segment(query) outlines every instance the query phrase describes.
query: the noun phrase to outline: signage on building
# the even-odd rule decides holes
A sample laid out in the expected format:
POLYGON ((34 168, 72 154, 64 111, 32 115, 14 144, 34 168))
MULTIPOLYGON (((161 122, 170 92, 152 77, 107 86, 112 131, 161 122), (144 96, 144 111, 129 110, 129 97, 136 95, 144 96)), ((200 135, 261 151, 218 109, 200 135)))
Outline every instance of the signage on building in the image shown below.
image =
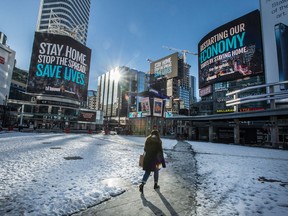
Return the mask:
POLYGON ((208 86, 203 88, 199 90, 199 96, 202 97, 204 96, 212 93, 212 86, 210 85, 208 86))
POLYGON ((220 109, 216 110, 216 113, 227 113, 234 112, 234 109, 232 108, 229 109, 229 108, 225 109, 220 109))
POLYGON ((96 110, 94 111, 79 110, 78 119, 79 122, 96 122, 96 110))
POLYGON ((162 116, 163 100, 164 99, 154 98, 154 99, 153 112, 153 116, 163 117, 162 116))
POLYGON ((142 116, 142 112, 129 112, 129 118, 141 118, 142 116))
POLYGON ((31 99, 31 102, 43 105, 51 105, 62 106, 73 107, 78 108, 79 106, 79 104, 67 103, 67 102, 51 100, 35 100, 35 99, 33 96, 31 99))
POLYGON ((1 56, 0 57, 0 64, 5 64, 5 58, 1 56))
POLYGON ((205 86, 218 82, 238 79, 244 77, 251 76, 263 73, 262 41, 260 23, 260 15, 257 10, 230 22, 219 27, 208 34, 198 43, 199 67, 199 87, 202 88, 205 86))
POLYGON ((246 112, 253 111, 257 111, 264 110, 264 108, 258 107, 250 107, 248 108, 240 108, 240 112, 246 112))
POLYGON ((140 102, 142 114, 142 116, 149 116, 151 115, 151 111, 149 97, 143 97, 145 98, 140 98, 140 102))
MULTIPOLYGON (((288 80, 288 1, 282 0, 274 0, 264 1, 260 1, 262 27, 263 43, 264 54, 265 64, 266 82, 269 83, 279 82, 288 80)), ((283 85, 280 89, 287 89, 288 86, 283 85)))
POLYGON ((158 78, 163 77, 170 78, 177 77, 178 75, 178 54, 177 52, 175 53, 170 55, 153 62, 150 65, 150 71, 154 78, 158 78))
POLYGON ((173 113, 171 112, 165 112, 165 116, 166 118, 173 117, 173 113))
POLYGON ((35 35, 31 60, 27 90, 28 92, 55 95, 59 95, 78 100, 80 102, 87 100, 87 94, 89 75, 90 66, 91 50, 87 47, 72 38, 67 36, 44 33, 39 32, 35 32, 35 35))

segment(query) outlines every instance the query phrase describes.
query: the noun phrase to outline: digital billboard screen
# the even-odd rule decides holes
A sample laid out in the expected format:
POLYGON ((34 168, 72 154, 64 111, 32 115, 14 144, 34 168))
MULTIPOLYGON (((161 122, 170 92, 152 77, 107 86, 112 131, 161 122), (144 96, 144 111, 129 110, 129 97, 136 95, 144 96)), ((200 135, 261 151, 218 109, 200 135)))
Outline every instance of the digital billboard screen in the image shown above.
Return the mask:
POLYGON ((242 78, 246 76, 251 76, 263 73, 263 61, 262 42, 260 20, 260 14, 258 10, 252 12, 230 22, 219 27, 208 34, 199 42, 198 46, 199 64, 198 63, 199 71, 199 86, 200 88, 214 83, 242 78))
POLYGON ((72 38, 67 36, 51 34, 47 33, 35 32, 35 36, 34 41, 29 72, 29 76, 27 90, 28 92, 63 96, 80 101, 78 102, 86 101, 87 97, 87 93, 90 67, 91 49, 90 49, 72 38))
POLYGON ((145 98, 140 98, 140 102, 141 106, 142 116, 150 116, 151 114, 150 102, 149 97, 143 97, 145 98))
POLYGON ((78 121, 83 122, 96 122, 96 111, 89 111, 79 110, 78 119, 78 121))
POLYGON ((154 98, 153 111, 153 116, 163 117, 162 116, 162 110, 163 104, 163 100, 158 98, 154 98))
POLYGON ((150 70, 153 75, 154 78, 164 77, 168 78, 177 77, 178 75, 178 54, 177 52, 170 55, 155 61, 150 64, 150 70))

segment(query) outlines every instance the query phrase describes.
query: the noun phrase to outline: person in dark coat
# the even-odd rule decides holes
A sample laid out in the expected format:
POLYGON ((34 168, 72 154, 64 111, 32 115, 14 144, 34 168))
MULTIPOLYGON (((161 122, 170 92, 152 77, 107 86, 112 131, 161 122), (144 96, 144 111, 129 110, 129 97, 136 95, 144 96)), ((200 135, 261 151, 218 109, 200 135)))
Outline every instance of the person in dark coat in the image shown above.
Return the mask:
POLYGON ((161 164, 164 169, 166 166, 164 158, 162 146, 162 142, 160 138, 160 135, 158 130, 153 130, 150 135, 146 138, 144 149, 145 156, 144 157, 143 165, 143 169, 145 172, 142 179, 142 182, 139 187, 139 191, 143 194, 143 189, 145 184, 150 176, 151 172, 154 172, 154 189, 157 189, 161 187, 158 185, 159 173, 159 171, 161 164))

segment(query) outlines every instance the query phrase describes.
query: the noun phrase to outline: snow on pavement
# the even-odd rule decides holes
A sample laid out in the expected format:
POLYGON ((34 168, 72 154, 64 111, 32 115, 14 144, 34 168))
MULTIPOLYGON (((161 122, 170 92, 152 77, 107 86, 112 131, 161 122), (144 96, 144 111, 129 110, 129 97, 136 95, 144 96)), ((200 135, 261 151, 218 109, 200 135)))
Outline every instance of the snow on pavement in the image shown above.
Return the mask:
POLYGON ((269 215, 286 216, 288 211, 288 151, 269 149, 249 147, 233 145, 197 142, 189 141, 195 151, 199 177, 199 184, 197 194, 197 198, 198 206, 197 211, 199 216, 210 215, 219 215, 223 216, 234 215, 252 216, 265 215, 269 215))
MULTIPOLYGON (((13 132, 13 133, 0 133, 0 215, 67 215, 96 204, 122 193, 125 191, 125 187, 119 183, 125 181, 129 184, 138 184, 143 174, 142 169, 138 166, 138 157, 143 152, 144 138, 121 136, 90 135, 84 134, 51 134, 23 133, 13 132)), ((171 148, 176 144, 176 140, 167 140, 165 143, 166 148, 171 148)))
MULTIPOLYGON (((136 185, 140 182, 143 172, 138 166, 138 157, 143 151, 145 137, 125 136, 49 133, 44 134, 11 132, 12 133, 0 133, 0 215, 68 215, 111 198, 124 192, 127 185, 136 185)), ((196 153, 196 157, 198 170, 197 215, 276 215, 285 216, 288 209, 288 170, 287 166, 288 158, 288 151, 255 148, 232 145, 216 144, 189 141, 196 153)), ((163 139, 163 149, 171 149, 176 145, 177 140, 163 139)))

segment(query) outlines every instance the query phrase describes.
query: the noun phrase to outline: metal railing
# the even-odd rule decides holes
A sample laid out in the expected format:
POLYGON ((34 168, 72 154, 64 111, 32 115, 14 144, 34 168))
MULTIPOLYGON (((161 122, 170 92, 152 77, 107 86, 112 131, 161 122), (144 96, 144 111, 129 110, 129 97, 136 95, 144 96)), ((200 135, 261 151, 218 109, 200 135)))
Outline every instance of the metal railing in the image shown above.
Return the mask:
POLYGON ((288 101, 288 89, 280 91, 276 91, 275 87, 278 86, 285 84, 288 84, 288 81, 284 81, 282 82, 270 83, 261 85, 253 86, 234 91, 226 94, 226 96, 233 96, 233 99, 231 100, 226 101, 226 106, 234 106, 234 111, 238 113, 238 105, 254 102, 265 101, 270 102, 270 109, 275 109, 276 107, 275 100, 287 99, 287 103, 288 101), (240 93, 241 93, 255 89, 259 89, 262 88, 266 88, 266 93, 255 95, 251 95, 243 97, 239 97, 240 93))

